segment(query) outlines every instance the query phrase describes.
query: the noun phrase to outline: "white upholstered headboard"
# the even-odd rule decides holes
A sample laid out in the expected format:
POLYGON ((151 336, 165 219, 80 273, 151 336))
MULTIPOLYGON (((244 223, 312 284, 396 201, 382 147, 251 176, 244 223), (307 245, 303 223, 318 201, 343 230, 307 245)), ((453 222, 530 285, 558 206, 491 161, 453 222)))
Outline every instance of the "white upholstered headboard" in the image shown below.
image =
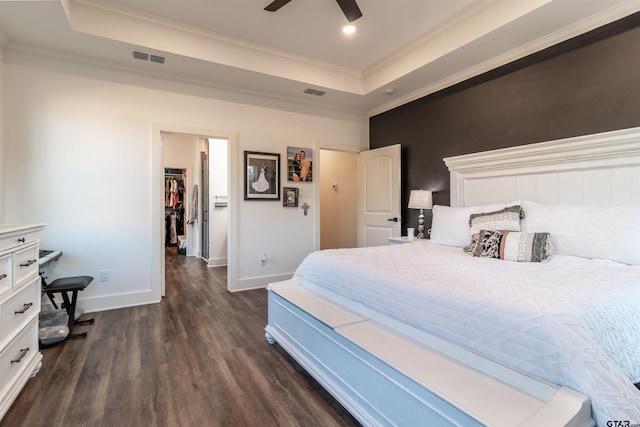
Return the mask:
POLYGON ((450 172, 450 188, 451 206, 458 207, 526 200, 547 204, 571 204, 578 205, 595 204, 599 205, 633 203, 640 203, 640 127, 538 143, 445 158, 444 161, 450 172))

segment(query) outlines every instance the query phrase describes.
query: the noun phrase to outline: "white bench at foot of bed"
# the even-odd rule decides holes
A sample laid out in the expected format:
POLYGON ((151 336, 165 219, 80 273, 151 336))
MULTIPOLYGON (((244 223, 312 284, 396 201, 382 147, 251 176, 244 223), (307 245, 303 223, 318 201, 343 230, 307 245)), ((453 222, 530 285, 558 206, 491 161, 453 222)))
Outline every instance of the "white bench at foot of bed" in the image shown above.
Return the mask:
POLYGON ((369 318, 321 296, 292 279, 269 286, 269 317, 265 335, 270 344, 278 343, 288 353, 357 419, 365 425, 491 426, 593 426, 589 400, 579 393, 541 381, 510 369, 420 331, 415 331, 411 338, 369 318))

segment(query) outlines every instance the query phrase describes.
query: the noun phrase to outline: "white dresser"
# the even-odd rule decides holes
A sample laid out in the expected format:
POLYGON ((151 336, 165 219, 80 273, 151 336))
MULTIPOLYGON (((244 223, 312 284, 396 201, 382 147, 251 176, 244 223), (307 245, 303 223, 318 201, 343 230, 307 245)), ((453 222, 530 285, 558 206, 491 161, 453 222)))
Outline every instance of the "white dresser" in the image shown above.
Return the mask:
POLYGON ((44 228, 44 224, 23 225, 7 224, 0 224, 0 420, 3 417, 30 377, 36 374, 41 365, 42 355, 39 351, 38 334, 38 317, 41 299, 39 270, 39 232, 44 228))

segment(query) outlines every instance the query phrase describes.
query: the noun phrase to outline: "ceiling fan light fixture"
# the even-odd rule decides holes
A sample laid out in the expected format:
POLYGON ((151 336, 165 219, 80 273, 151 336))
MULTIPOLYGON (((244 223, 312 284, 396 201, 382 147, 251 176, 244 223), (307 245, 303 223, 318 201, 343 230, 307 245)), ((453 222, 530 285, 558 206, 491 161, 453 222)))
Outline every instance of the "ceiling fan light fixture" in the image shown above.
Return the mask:
POLYGON ((350 23, 362 17, 362 13, 357 4, 356 0, 336 0, 339 6, 342 10, 345 16, 350 23))
POLYGON ((352 34, 356 32, 356 27, 352 25, 347 25, 342 28, 343 33, 348 34, 352 34))
MULTIPOLYGON (((352 22, 362 17, 362 13, 357 4, 357 0, 336 0, 343 13, 348 21, 348 22, 352 22)), ((264 11, 275 12, 284 6, 288 4, 291 0, 274 0, 264 8, 264 11)))

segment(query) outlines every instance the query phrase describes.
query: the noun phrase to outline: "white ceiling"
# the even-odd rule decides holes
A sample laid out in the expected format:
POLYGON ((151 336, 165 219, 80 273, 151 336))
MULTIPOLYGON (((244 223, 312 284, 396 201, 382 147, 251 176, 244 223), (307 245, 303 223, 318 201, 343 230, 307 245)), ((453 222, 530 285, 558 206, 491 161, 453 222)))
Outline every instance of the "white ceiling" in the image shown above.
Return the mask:
POLYGON ((340 29, 347 22, 335 0, 293 0, 275 13, 262 10, 272 0, 102 0, 0 1, 0 39, 8 56, 13 52, 33 52, 175 79, 275 99, 326 107, 334 110, 373 115, 464 80, 640 10, 640 0, 357 0, 364 17, 354 22, 358 32, 347 37, 340 29), (133 49, 165 57, 164 65, 132 59, 133 49), (308 88, 326 91, 322 97, 303 93, 308 88))

